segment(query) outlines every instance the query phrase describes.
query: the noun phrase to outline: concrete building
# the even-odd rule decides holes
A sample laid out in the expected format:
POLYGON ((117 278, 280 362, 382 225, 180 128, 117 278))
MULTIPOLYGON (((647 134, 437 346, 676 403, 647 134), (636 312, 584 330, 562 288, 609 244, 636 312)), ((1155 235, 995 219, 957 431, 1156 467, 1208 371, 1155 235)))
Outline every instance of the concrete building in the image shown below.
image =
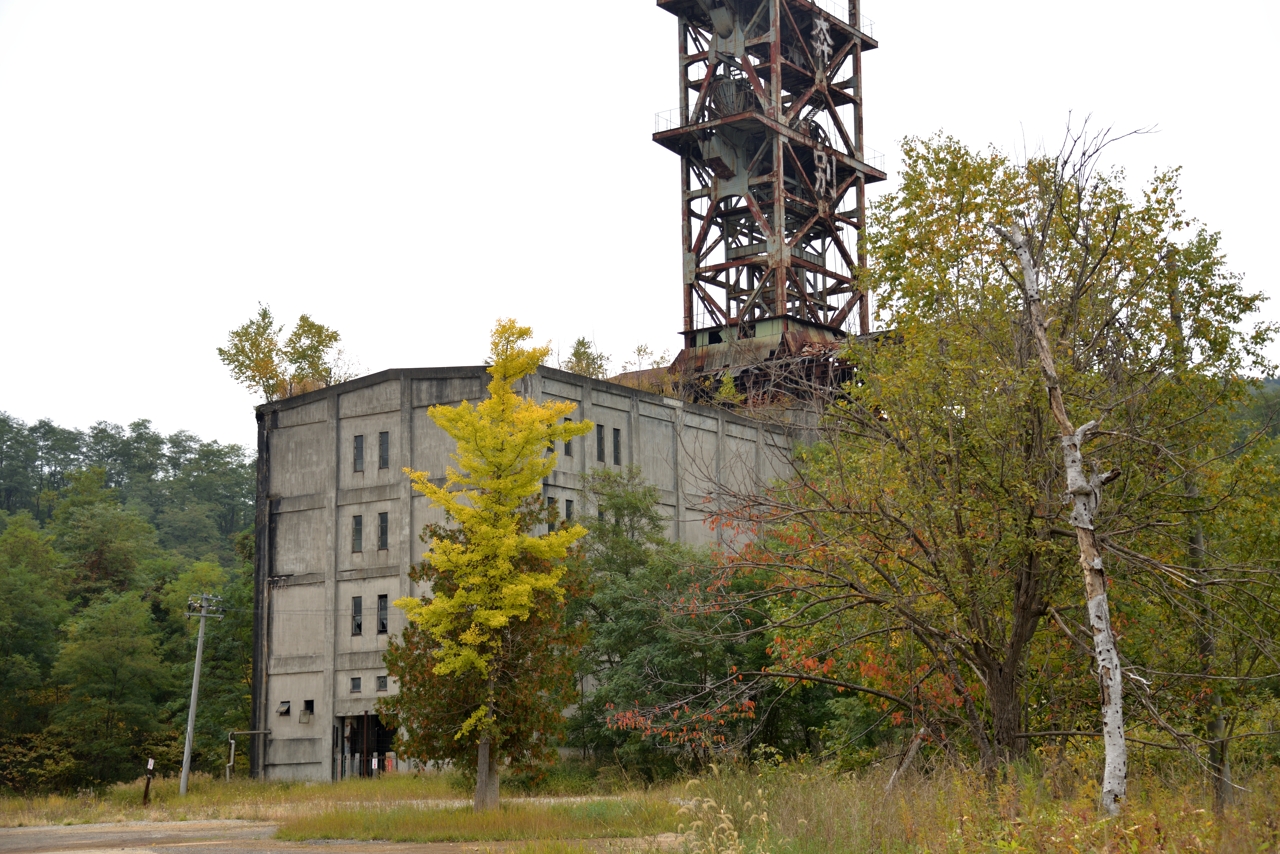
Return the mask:
MULTIPOLYGON (((403 596, 422 595, 407 573, 425 548, 418 536, 426 523, 443 519, 410 485, 404 467, 442 475, 453 450, 452 442, 427 415, 427 407, 483 399, 489 376, 479 367, 392 370, 258 407, 257 549, 253 681, 253 730, 271 730, 252 739, 250 754, 253 773, 272 779, 329 780, 369 770, 372 758, 385 756, 392 740, 373 714, 377 699, 397 690, 381 661, 388 641, 404 628, 404 615, 390 603, 403 596)), ((703 522, 724 491, 743 492, 784 473, 792 443, 782 428, 763 425, 718 409, 693 405, 619 385, 544 368, 524 380, 523 394, 534 398, 572 400, 580 405, 575 417, 595 422, 595 431, 557 449, 558 465, 545 484, 545 496, 559 502, 564 517, 596 513, 581 490, 583 475, 592 468, 638 465, 649 482, 659 487, 672 538, 693 544, 709 543, 716 536, 703 522)))

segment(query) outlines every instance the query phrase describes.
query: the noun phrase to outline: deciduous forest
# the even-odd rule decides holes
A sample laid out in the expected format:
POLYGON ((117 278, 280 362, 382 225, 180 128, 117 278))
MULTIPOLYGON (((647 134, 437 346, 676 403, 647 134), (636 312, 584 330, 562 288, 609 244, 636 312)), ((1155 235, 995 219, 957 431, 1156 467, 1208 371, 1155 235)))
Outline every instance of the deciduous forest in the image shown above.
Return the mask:
POLYGON ((207 633, 196 743, 198 767, 214 769, 224 760, 227 731, 247 728, 252 614, 252 540, 244 533, 253 516, 253 464, 242 447, 203 441, 186 431, 163 437, 144 419, 124 427, 103 422, 81 432, 42 420, 30 425, 0 412, 0 784, 13 791, 66 790, 138 778, 152 757, 163 774, 180 768, 195 649, 195 626, 184 616, 189 595, 207 592, 222 596, 227 616, 207 633))

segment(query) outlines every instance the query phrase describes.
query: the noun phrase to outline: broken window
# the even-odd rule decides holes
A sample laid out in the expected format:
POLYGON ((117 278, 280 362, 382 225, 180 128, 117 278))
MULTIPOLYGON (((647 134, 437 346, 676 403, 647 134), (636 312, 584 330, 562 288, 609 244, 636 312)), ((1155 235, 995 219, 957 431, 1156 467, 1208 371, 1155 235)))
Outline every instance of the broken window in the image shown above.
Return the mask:
POLYGON ((290 716, 290 710, 291 702, 286 700, 281 702, 276 710, 278 715, 283 716, 290 716))
POLYGON ((357 636, 362 635, 363 622, 362 615, 362 597, 357 596, 352 598, 352 628, 351 632, 353 636, 357 636))
POLYGON ((565 499, 565 522, 572 522, 574 511, 574 501, 571 499, 565 499))
POLYGON ((353 470, 356 472, 364 472, 364 435, 358 435, 354 437, 354 461, 353 470))
POLYGON ((379 469, 384 469, 389 468, 389 432, 379 432, 379 469))
POLYGON ((377 601, 377 634, 385 634, 388 632, 388 595, 379 595, 377 601))
POLYGON ((378 514, 378 550, 388 550, 388 523, 389 515, 386 511, 378 514))
POLYGON ((597 454, 597 461, 602 463, 606 461, 605 436, 605 427, 597 423, 596 428, 597 454))
POLYGON ((385 675, 380 675, 376 677, 376 690, 379 692, 386 692, 388 689, 388 677, 385 675))
POLYGON ((619 467, 622 463, 621 430, 615 427, 612 432, 613 452, 613 464, 619 467))
POLYGON ((362 515, 356 515, 352 517, 352 553, 362 552, 362 526, 362 515))

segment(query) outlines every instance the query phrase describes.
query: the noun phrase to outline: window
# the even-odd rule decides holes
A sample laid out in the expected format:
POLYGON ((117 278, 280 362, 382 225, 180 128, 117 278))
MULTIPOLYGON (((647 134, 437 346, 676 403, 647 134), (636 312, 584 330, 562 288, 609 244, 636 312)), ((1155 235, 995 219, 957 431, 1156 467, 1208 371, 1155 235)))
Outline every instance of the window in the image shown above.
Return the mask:
POLYGON ((621 429, 615 427, 612 432, 613 450, 613 464, 619 467, 622 463, 621 429))
POLYGON ((362 615, 362 597, 357 596, 352 598, 352 628, 351 632, 353 636, 357 636, 362 635, 363 622, 362 615))
POLYGON ((388 550, 388 519, 389 515, 386 511, 378 514, 378 550, 388 550))
POLYGON ((376 690, 379 692, 386 692, 388 689, 388 677, 385 675, 380 675, 376 677, 376 690))
POLYGON ((377 601, 377 634, 385 634, 388 632, 388 595, 379 595, 377 601))
MULTIPOLYGON (((572 457, 573 453, 572 438, 566 438, 563 440, 564 456, 567 457, 572 457)), ((571 423, 567 418, 565 423, 571 423)))
POLYGON ((384 469, 389 468, 389 432, 379 432, 379 469, 384 469))
POLYGON ((352 517, 352 553, 363 552, 362 541, 363 528, 361 515, 356 515, 352 517))
POLYGON ((574 501, 571 499, 565 499, 565 518, 566 522, 572 522, 574 513, 574 501))
POLYGON ((350 683, 351 687, 350 689, 351 693, 360 693, 362 689, 362 677, 351 677, 350 683))
POLYGON ((596 428, 597 456, 597 461, 602 463, 606 461, 605 440, 605 427, 597 423, 596 428))
POLYGON ((283 716, 290 716, 290 710, 291 702, 286 700, 281 702, 276 710, 278 715, 283 716))
POLYGON ((364 472, 364 435, 358 435, 354 437, 354 463, 353 470, 356 472, 364 472))
POLYGON ((314 700, 304 700, 304 712, 310 714, 314 714, 315 709, 314 707, 315 705, 314 700))

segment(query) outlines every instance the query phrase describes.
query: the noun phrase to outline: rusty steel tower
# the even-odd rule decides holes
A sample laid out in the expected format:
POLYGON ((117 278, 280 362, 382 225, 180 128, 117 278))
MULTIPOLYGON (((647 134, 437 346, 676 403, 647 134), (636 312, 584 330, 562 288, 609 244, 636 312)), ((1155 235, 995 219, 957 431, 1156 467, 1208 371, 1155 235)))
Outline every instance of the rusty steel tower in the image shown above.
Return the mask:
POLYGON ((862 53, 877 46, 860 14, 860 0, 657 0, 658 6, 679 18, 680 107, 659 117, 654 140, 680 156, 682 181, 684 348, 671 370, 686 375, 738 375, 750 365, 835 349, 847 335, 870 332, 869 303, 859 283, 866 261, 859 237, 864 219, 866 185, 886 177, 862 145, 862 53))

